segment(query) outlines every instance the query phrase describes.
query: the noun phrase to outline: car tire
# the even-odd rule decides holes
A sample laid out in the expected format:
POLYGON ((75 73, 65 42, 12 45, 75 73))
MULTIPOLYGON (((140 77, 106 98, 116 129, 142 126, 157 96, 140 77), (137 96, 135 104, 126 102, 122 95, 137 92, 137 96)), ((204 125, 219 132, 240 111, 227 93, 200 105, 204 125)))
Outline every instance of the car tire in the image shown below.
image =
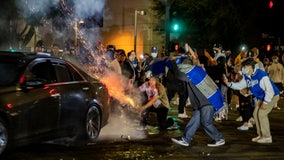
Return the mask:
POLYGON ((88 144, 90 142, 95 142, 99 135, 101 128, 101 117, 100 110, 95 106, 91 106, 86 113, 84 122, 81 128, 76 136, 71 139, 66 145, 71 146, 80 146, 88 144))
POLYGON ((5 124, 3 120, 0 118, 0 155, 6 150, 8 142, 8 132, 5 124))
POLYGON ((101 127, 101 116, 100 111, 97 106, 93 106, 89 108, 87 114, 86 113, 85 135, 87 140, 93 142, 97 139, 100 133, 101 127))

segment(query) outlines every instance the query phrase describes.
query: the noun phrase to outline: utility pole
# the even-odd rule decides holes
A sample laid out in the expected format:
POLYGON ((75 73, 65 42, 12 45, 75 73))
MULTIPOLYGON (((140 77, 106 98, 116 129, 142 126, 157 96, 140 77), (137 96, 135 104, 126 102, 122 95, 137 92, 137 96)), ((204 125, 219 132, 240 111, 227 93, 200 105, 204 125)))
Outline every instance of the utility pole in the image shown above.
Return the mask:
POLYGON ((174 2, 176 0, 165 0, 166 12, 165 27, 166 40, 164 41, 166 41, 165 48, 167 56, 169 54, 170 46, 169 44, 170 40, 170 12, 171 6, 174 2))

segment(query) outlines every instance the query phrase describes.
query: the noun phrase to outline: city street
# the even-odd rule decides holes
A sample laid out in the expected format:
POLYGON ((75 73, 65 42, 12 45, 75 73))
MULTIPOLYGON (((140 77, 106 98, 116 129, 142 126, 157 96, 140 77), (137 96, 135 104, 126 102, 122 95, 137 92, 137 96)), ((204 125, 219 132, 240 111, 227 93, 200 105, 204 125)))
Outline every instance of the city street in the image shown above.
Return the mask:
MULTIPOLYGON (((179 130, 170 130, 163 134, 159 134, 157 128, 149 126, 148 132, 136 131, 135 128, 138 124, 138 120, 134 120, 130 122, 126 120, 122 121, 111 119, 111 122, 102 131, 97 143, 86 146, 78 147, 70 147, 53 144, 38 144, 21 147, 10 151, 3 157, 0 159, 7 160, 106 160, 129 159, 159 159, 163 160, 167 159, 171 160, 184 159, 214 159, 218 160, 225 159, 263 160, 265 159, 274 160, 283 159, 284 155, 284 120, 283 116, 284 110, 284 99, 282 98, 279 102, 280 111, 275 109, 271 112, 270 117, 271 130, 273 138, 273 144, 260 144, 251 142, 251 138, 256 137, 256 131, 255 127, 250 129, 249 131, 240 131, 236 129, 242 123, 234 121, 238 116, 237 112, 233 110, 230 110, 229 119, 221 122, 215 122, 217 127, 226 139, 226 143, 224 146, 216 147, 207 147, 207 145, 211 140, 202 129, 199 129, 192 141, 192 145, 188 147, 184 147, 173 143, 169 138, 181 135, 188 119, 177 120, 180 126, 179 130), (113 122, 120 122, 118 125, 113 122)), ((177 115, 177 109, 175 105, 169 114, 174 117, 177 115)), ((188 115, 191 111, 191 108, 187 108, 188 115)))

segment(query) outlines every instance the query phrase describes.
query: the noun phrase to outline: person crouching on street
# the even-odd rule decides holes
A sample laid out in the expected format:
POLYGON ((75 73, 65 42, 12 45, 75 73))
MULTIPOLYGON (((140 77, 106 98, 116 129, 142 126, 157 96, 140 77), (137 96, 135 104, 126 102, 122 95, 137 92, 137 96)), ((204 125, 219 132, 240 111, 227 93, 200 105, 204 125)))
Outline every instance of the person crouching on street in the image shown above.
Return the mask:
POLYGON ((148 117, 150 112, 154 112, 157 114, 157 118, 160 130, 161 131, 165 131, 166 129, 174 124, 174 122, 172 118, 167 118, 168 113, 170 105, 167 96, 165 87, 159 82, 157 78, 153 77, 149 77, 151 78, 146 82, 139 86, 139 90, 146 93, 147 98, 147 102, 143 105, 141 106, 139 110, 141 114, 141 118, 140 127, 136 129, 139 130, 147 130, 146 126, 147 124, 148 117))

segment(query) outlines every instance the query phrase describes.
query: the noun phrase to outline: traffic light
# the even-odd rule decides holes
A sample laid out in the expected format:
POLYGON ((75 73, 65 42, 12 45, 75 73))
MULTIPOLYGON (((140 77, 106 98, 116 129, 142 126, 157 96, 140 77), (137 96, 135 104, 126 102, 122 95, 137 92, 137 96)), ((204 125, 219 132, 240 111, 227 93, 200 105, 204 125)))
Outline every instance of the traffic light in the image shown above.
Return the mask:
POLYGON ((175 21, 173 23, 172 21, 171 27, 171 31, 174 32, 180 32, 181 30, 181 24, 179 22, 175 21))
POLYGON ((271 50, 271 46, 272 45, 268 44, 266 46, 266 51, 270 52, 269 51, 271 50))
POLYGON ((273 5, 273 1, 271 0, 269 2, 269 8, 272 9, 274 4, 273 5))
POLYGON ((179 26, 176 22, 174 25, 173 23, 173 31, 178 31, 179 30, 179 26))

